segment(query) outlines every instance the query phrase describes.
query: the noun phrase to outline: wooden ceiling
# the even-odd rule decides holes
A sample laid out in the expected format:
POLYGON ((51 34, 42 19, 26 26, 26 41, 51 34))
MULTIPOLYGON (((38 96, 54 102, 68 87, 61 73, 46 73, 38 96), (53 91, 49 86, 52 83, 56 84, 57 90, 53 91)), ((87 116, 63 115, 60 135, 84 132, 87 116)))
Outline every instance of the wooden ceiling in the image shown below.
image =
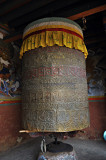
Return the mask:
POLYGON ((49 17, 64 17, 69 19, 74 20, 83 28, 83 24, 82 19, 84 16, 86 19, 86 29, 84 32, 85 41, 87 46, 90 47, 95 47, 98 45, 97 44, 101 46, 105 46, 106 41, 105 30, 103 19, 106 15, 106 7, 105 0, 0 0, 0 31, 3 31, 4 35, 4 40, 7 42, 13 42, 11 41, 19 42, 21 46, 22 38, 22 34, 25 27, 25 26, 31 22, 40 18, 49 17))

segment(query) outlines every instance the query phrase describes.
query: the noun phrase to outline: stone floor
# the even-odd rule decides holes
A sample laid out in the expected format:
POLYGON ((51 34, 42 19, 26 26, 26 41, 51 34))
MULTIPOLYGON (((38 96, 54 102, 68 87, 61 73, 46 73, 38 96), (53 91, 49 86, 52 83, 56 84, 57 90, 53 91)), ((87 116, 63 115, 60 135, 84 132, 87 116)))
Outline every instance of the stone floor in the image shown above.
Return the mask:
MULTIPOLYGON (((106 141, 102 141, 98 140, 99 141, 93 140, 83 140, 74 138, 70 138, 66 140, 63 141, 66 143, 72 144, 77 154, 78 158, 78 160, 106 160, 106 141)), ((34 138, 15 147, 10 150, 7 151, 0 154, 0 160, 37 160, 37 158, 40 148, 41 137, 37 138, 34 138)), ((48 139, 47 138, 47 142, 52 140, 48 139)))

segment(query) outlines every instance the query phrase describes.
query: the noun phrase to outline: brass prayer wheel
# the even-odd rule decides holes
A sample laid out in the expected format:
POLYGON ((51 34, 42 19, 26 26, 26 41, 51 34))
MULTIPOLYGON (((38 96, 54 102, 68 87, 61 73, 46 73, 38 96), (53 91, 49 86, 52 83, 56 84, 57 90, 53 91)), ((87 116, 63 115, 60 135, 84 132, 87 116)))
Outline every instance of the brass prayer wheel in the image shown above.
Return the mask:
POLYGON ((72 21, 64 18, 45 18, 36 21, 28 25, 25 30, 23 36, 23 42, 20 53, 20 57, 23 57, 22 61, 22 80, 23 78, 22 87, 22 118, 23 128, 30 131, 37 132, 65 132, 69 131, 80 130, 89 126, 89 115, 88 100, 87 85, 86 72, 85 59, 87 56, 87 50, 83 40, 83 34, 81 29, 79 25, 72 21))

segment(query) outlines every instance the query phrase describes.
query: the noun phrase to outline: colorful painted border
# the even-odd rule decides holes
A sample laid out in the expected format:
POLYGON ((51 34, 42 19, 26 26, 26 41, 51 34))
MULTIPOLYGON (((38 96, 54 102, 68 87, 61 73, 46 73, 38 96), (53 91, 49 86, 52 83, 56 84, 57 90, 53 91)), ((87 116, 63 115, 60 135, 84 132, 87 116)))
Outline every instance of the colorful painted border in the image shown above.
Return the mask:
POLYGON ((16 105, 21 104, 21 97, 15 98, 11 99, 13 98, 8 98, 2 97, 4 98, 0 98, 0 106, 5 106, 12 105, 16 105))
MULTIPOLYGON (((22 103, 21 98, 10 99, 0 98, 0 106, 4 106, 13 105, 17 105, 22 103)), ((102 102, 106 101, 106 96, 89 96, 88 99, 89 102, 102 102)))
POLYGON ((101 101, 99 102, 103 101, 106 101, 106 96, 89 96, 88 98, 89 102, 96 102, 101 101))

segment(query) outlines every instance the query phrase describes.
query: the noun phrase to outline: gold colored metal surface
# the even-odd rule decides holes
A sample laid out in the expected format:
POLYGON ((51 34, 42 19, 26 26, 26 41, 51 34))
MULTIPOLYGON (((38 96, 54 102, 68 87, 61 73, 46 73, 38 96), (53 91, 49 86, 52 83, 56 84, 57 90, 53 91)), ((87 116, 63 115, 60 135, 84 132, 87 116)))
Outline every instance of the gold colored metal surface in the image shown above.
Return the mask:
POLYGON ((83 53, 79 51, 74 49, 70 49, 65 47, 54 46, 52 47, 39 48, 26 52, 23 57, 23 73, 22 96, 22 106, 23 114, 22 112, 23 122, 23 128, 26 130, 38 132, 64 132, 69 131, 80 130, 89 126, 89 113, 88 102, 87 83, 86 76, 85 59, 83 53))

